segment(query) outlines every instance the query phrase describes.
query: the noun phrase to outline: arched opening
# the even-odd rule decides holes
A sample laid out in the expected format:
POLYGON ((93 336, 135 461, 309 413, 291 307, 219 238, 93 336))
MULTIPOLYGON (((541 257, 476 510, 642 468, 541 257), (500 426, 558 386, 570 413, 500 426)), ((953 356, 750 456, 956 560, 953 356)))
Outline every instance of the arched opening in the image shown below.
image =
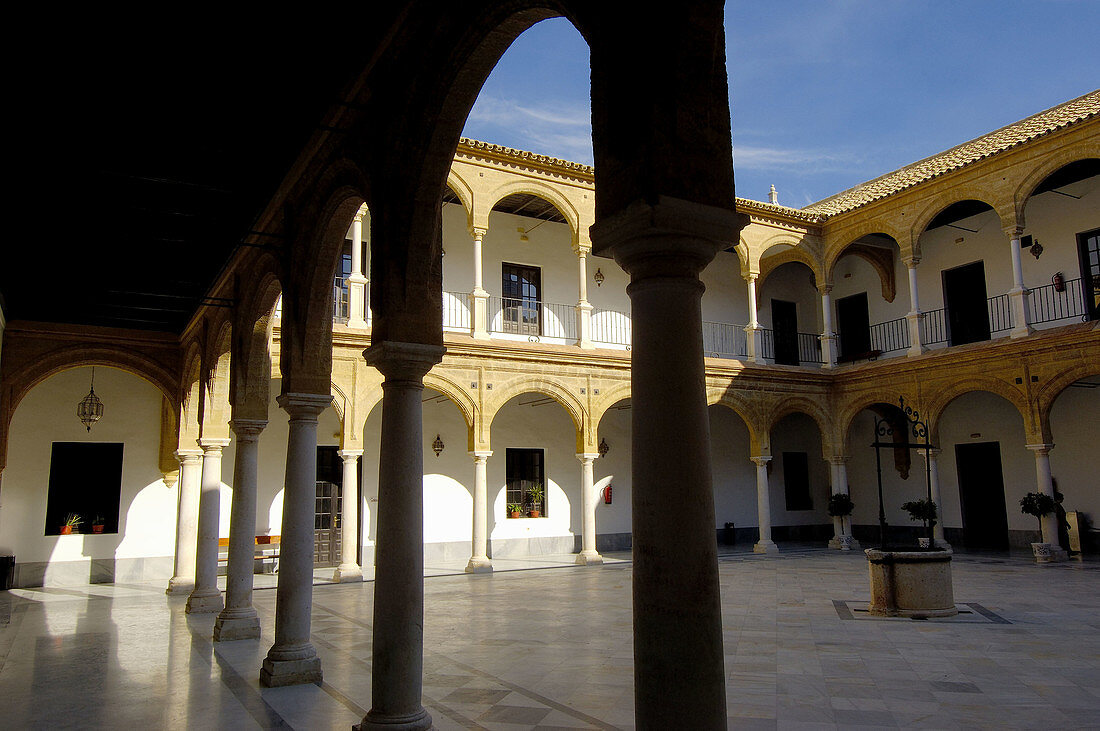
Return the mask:
POLYGON ((1084 378, 1071 384, 1056 397, 1051 407, 1049 417, 1050 430, 1055 448, 1048 453, 1055 489, 1065 497, 1060 506, 1070 514, 1068 523, 1076 529, 1079 548, 1070 540, 1060 513, 1058 519, 1062 549, 1096 553, 1100 550, 1095 534, 1088 530, 1100 526, 1100 491, 1096 490, 1097 457, 1095 452, 1097 439, 1096 413, 1100 412, 1100 370, 1095 375, 1084 378))
POLYGON ((923 258, 917 272, 918 287, 922 295, 922 343, 927 346, 957 345, 988 340, 994 335, 1004 334, 1014 325, 1007 292, 1013 285, 1011 259, 1006 252, 1007 241, 1001 228, 1001 219, 989 204, 981 200, 966 199, 952 203, 932 217, 918 237, 918 246, 923 258), (936 292, 941 293, 937 304, 936 292))
POLYGON ((819 542, 828 540, 832 535, 832 525, 826 511, 830 492, 830 477, 827 463, 823 459, 821 430, 816 420, 806 413, 795 411, 779 419, 770 429, 771 460, 768 464, 770 502, 773 537, 775 541, 819 542))
POLYGON ((749 430, 742 416, 724 404, 719 403, 708 406, 710 437, 710 455, 713 478, 714 502, 717 537, 720 545, 751 545, 757 538, 756 468, 751 459, 751 442, 749 430))
POLYGON ((577 428, 568 411, 554 397, 542 392, 524 391, 508 400, 492 417, 491 438, 493 453, 487 464, 488 496, 490 512, 488 529, 494 556, 517 555, 566 554, 578 551, 582 527, 581 468, 577 460, 577 428))
POLYGON ((594 467, 597 493, 601 498, 596 510, 597 524, 597 548, 601 553, 605 551, 626 551, 631 549, 631 399, 624 398, 611 405, 602 415, 597 428, 597 445, 601 457, 596 460, 594 467), (612 488, 609 504, 604 487, 612 488))
POLYGON ((838 338, 838 362, 848 362, 903 351, 910 346, 907 322, 904 317, 908 309, 908 296, 897 298, 897 281, 907 282, 905 266, 900 259, 900 249, 896 240, 887 234, 871 233, 857 239, 844 248, 832 265, 832 304, 835 309, 834 322, 838 338))
POLYGON ((1047 175, 1026 198, 1024 205, 1026 228, 1021 240, 1022 251, 1032 255, 1022 257, 1024 279, 1030 290, 1028 298, 1032 324, 1042 327, 1055 327, 1079 321, 1100 319, 1100 221, 1095 214, 1100 208, 1100 159, 1090 158, 1072 162, 1047 175))
POLYGON ((759 285, 759 318, 762 325, 760 353, 780 365, 808 365, 822 363, 821 343, 814 329, 820 330, 820 300, 816 288, 814 271, 803 261, 788 261, 772 269, 759 285))

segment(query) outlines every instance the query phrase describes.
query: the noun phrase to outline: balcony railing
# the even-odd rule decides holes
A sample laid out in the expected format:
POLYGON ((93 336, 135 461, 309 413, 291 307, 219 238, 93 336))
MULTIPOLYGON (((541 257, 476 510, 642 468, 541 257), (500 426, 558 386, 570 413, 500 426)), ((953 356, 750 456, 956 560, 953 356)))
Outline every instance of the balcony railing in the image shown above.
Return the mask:
MULTIPOLYGON (((799 363, 811 363, 822 364, 823 360, 819 335, 810 333, 796 333, 797 351, 797 358, 799 363)), ((776 335, 773 329, 762 328, 758 331, 760 335, 760 356, 766 358, 775 359, 775 345, 776 335)))
POLYGON ((1086 313, 1085 301, 1081 278, 1065 281, 1061 291, 1057 291, 1053 283, 1032 289, 1028 296, 1029 306, 1033 324, 1042 323, 1074 318, 1085 319, 1086 313))
POLYGON ((442 307, 442 326, 446 329, 458 329, 469 331, 471 327, 471 317, 469 305, 469 293, 444 291, 442 307))
POLYGON ((594 308, 591 314, 592 341, 598 343, 631 346, 632 332, 630 314, 625 312, 594 308))
POLYGON ((525 335, 535 339, 543 337, 559 338, 567 340, 577 340, 576 305, 541 302, 519 298, 490 296, 489 300, 488 327, 489 332, 525 335))
POLYGON ((1012 329, 1014 322, 1009 296, 1006 294, 1001 294, 987 299, 987 308, 989 315, 989 328, 991 333, 1012 329))
POLYGON ((871 350, 887 353, 910 348, 910 340, 907 320, 903 317, 870 326, 870 334, 871 350))
POLYGON ((728 358, 743 357, 747 355, 747 340, 743 325, 739 325, 715 322, 702 321, 703 347, 704 354, 708 356, 728 358))

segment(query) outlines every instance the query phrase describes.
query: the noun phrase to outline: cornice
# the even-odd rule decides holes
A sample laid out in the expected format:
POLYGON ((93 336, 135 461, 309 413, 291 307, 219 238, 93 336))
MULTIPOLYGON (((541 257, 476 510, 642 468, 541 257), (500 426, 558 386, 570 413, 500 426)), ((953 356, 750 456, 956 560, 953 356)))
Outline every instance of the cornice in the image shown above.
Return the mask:
POLYGON ((563 178, 569 178, 590 185, 594 183, 594 168, 588 165, 486 142, 461 137, 455 155, 456 159, 480 160, 500 164, 510 168, 521 169, 563 178))

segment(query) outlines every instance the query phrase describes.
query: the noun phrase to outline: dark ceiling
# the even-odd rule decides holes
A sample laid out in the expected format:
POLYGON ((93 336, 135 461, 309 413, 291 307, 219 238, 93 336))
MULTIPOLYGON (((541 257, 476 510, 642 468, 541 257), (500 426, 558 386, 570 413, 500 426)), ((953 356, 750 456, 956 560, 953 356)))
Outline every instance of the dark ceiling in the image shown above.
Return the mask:
POLYGON ((100 15, 82 17, 59 11, 26 38, 37 51, 13 75, 7 107, 20 126, 9 133, 8 157, 16 190, 8 214, 24 225, 10 228, 0 270, 0 289, 7 318, 180 331, 239 242, 243 239, 325 113, 369 60, 370 38, 358 45, 348 30, 297 19, 230 22, 224 18, 126 18, 127 26, 100 15))

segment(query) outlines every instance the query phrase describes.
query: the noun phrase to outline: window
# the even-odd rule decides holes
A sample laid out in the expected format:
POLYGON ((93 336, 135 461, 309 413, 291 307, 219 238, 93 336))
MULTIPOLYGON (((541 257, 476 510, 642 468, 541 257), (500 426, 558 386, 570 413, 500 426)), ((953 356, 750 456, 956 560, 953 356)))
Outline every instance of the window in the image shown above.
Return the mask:
POLYGON ((544 449, 519 449, 507 448, 506 453, 506 502, 510 505, 517 504, 522 506, 521 514, 526 515, 529 511, 538 510, 542 518, 547 516, 547 498, 545 493, 544 470, 544 449), (540 500, 534 500, 530 494, 530 489, 536 487, 544 489, 540 500))
POLYGON ((118 533, 123 455, 123 443, 88 443, 54 442, 52 446, 44 535, 59 535, 70 516, 76 516, 80 522, 73 526, 72 533, 118 533), (103 525, 101 530, 94 529, 93 525, 103 525))
POLYGON ((1086 316, 1092 320, 1100 319, 1100 228, 1090 231, 1077 234, 1083 290, 1086 306, 1086 316))
POLYGON ((541 334, 539 315, 540 303, 541 273, 539 267, 502 263, 502 331, 536 336, 541 334))
POLYGON ((804 452, 783 452, 783 469, 786 510, 791 511, 811 510, 813 508, 810 490, 808 463, 808 455, 804 452))
POLYGON ((345 240, 341 256, 334 279, 334 320, 341 322, 346 322, 350 316, 349 301, 349 289, 347 280, 351 273, 351 240, 345 240))

